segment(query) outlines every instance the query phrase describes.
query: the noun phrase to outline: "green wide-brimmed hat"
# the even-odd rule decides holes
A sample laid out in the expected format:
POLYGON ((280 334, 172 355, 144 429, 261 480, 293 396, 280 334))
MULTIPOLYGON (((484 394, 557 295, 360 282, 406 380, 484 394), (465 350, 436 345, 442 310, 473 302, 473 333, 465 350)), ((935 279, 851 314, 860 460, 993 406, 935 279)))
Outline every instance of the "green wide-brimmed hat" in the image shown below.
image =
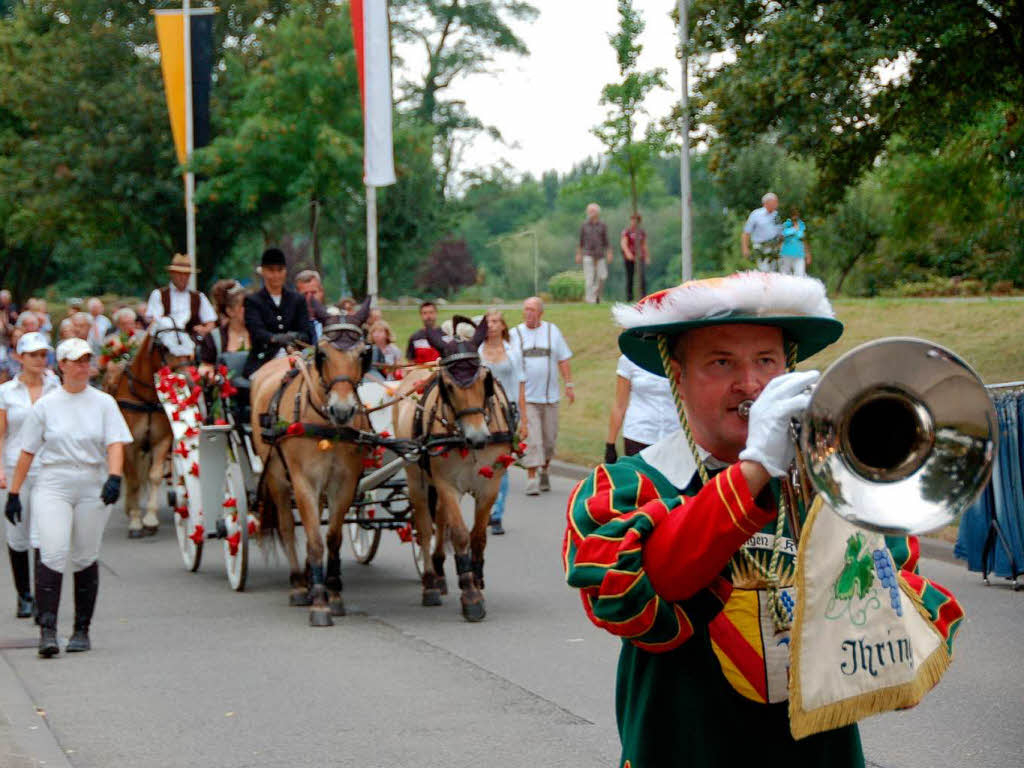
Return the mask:
POLYGON ((619 304, 612 309, 615 320, 624 330, 619 337, 619 348, 626 357, 641 367, 658 375, 665 376, 658 344, 659 337, 674 337, 692 329, 727 324, 755 324, 782 328, 787 341, 796 344, 796 361, 805 359, 836 341, 842 334, 843 324, 836 320, 822 281, 808 277, 749 271, 723 277, 689 281, 678 286, 649 295, 635 305, 619 304))

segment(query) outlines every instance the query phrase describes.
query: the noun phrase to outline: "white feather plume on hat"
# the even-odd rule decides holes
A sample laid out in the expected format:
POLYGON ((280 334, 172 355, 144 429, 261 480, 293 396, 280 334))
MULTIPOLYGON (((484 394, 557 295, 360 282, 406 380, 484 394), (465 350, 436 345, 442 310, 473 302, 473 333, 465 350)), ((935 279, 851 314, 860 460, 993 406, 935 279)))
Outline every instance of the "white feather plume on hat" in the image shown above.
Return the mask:
POLYGON ((740 315, 756 317, 783 316, 833 318, 834 313, 822 282, 814 278, 753 271, 748 271, 724 277, 690 281, 681 285, 648 296, 635 305, 620 303, 613 308, 613 315, 618 325, 626 329, 633 329, 740 315))

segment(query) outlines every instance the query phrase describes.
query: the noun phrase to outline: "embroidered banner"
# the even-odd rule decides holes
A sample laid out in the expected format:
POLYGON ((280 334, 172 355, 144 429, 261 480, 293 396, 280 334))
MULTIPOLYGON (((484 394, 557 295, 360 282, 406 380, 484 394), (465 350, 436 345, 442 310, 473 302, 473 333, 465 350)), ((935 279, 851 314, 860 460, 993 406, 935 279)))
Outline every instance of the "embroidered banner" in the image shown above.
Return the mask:
POLYGON ((928 619, 928 613, 893 562, 883 535, 855 527, 838 516, 820 497, 814 503, 803 528, 797 560, 796 581, 797 600, 791 641, 790 698, 790 726, 795 739, 850 724, 873 714, 914 706, 939 680, 949 665, 950 655, 944 638, 928 619))

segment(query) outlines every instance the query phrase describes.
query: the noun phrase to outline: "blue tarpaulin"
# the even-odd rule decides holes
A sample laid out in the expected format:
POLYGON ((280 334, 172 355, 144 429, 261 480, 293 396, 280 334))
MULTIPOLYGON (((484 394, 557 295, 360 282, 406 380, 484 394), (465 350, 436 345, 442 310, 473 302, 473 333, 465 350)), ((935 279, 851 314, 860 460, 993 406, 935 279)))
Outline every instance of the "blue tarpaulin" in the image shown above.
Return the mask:
POLYGON ((994 395, 994 399, 1000 431, 997 457, 991 480, 975 504, 963 514, 954 554, 967 562, 970 571, 994 573, 998 577, 1013 579, 1024 572, 1024 440, 1024 391, 994 395), (988 544, 988 563, 983 562, 988 544))

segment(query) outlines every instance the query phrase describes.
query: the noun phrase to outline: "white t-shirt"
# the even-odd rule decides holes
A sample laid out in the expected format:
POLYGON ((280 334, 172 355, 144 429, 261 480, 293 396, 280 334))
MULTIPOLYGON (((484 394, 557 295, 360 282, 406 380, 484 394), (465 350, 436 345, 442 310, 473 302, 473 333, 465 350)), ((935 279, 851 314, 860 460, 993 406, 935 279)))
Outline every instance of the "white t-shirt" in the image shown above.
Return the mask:
MULTIPOLYGON (((22 443, 21 436, 21 429, 32 408, 30 393, 26 385, 18 377, 0 385, 0 410, 5 411, 7 423, 2 460, 3 465, 9 476, 20 455, 22 443)), ((43 378, 42 394, 40 398, 60 387, 59 379, 48 370, 43 378)), ((30 474, 35 470, 35 463, 32 464, 30 474)))
POLYGON ((44 468, 51 465, 68 466, 80 465, 92 468, 105 466, 108 446, 114 443, 131 443, 133 439, 126 423, 114 399, 109 395, 91 387, 73 394, 62 387, 37 400, 23 426, 21 434, 22 449, 36 455, 34 462, 44 468))
POLYGON ((618 360, 616 374, 630 382, 630 393, 628 406, 623 420, 622 431, 624 437, 633 441, 651 445, 679 430, 680 426, 668 379, 651 373, 638 366, 623 355, 618 360))
POLYGON ((527 403, 551 404, 559 402, 560 394, 558 363, 572 357, 572 353, 558 327, 546 321, 541 321, 537 328, 531 329, 522 323, 515 327, 511 334, 511 342, 523 361, 526 379, 525 393, 527 403))
MULTIPOLYGON (((170 315, 179 327, 183 327, 190 317, 191 307, 191 298, 188 290, 180 291, 171 283, 170 287, 170 315)), ((147 306, 147 315, 151 321, 164 316, 161 289, 155 289, 150 295, 147 306)), ((199 322, 203 324, 217 321, 217 315, 205 294, 199 292, 199 322)))
POLYGON ((93 318, 93 322, 88 335, 87 340, 93 348, 95 355, 103 346, 104 340, 112 327, 111 321, 105 316, 101 314, 93 318))
POLYGON ((782 233, 782 226, 778 220, 778 211, 769 213, 763 206, 750 212, 743 231, 749 234, 753 244, 761 244, 778 238, 782 233))

